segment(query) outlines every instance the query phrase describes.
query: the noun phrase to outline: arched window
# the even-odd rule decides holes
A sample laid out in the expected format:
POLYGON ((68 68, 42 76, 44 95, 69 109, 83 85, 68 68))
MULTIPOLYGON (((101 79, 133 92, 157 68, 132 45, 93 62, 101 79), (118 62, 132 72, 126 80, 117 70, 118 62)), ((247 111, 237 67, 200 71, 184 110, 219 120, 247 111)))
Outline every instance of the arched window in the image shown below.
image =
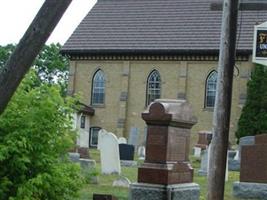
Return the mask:
POLYGON ((217 80, 217 73, 216 71, 212 71, 208 76, 206 80, 206 84, 205 101, 205 107, 214 107, 215 105, 216 90, 217 80))
POLYGON ((148 105, 156 99, 159 99, 161 95, 161 80, 159 72, 157 70, 153 70, 148 77, 147 81, 146 100, 146 105, 148 105))
POLYGON ((105 88, 105 78, 104 74, 102 70, 98 70, 94 75, 93 77, 92 84, 91 102, 92 105, 95 105, 104 104, 105 88))

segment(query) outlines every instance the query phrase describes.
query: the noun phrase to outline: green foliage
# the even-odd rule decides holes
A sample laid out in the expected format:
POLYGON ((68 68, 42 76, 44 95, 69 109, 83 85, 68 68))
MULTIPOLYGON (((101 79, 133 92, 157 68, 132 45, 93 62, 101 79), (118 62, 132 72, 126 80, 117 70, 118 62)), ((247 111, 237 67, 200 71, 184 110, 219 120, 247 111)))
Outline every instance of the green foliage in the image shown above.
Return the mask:
POLYGON ((84 178, 85 183, 89 184, 89 182, 90 184, 95 177, 96 179, 98 175, 99 176, 100 173, 99 172, 96 168, 92 168, 86 169, 81 168, 81 171, 82 175, 84 178))
POLYGON ((246 103, 243 108, 238 124, 238 129, 236 133, 237 140, 242 137, 252 135, 262 134, 267 132, 267 71, 265 66, 257 65, 254 70, 252 74, 251 79, 248 83, 247 98, 246 103))
POLYGON ((30 87, 35 82, 36 78, 35 73, 30 73, 23 81, 13 97, 4 113, 0 117, 0 200, 51 200, 65 200, 74 199, 82 183, 79 167, 69 162, 67 158, 67 150, 71 148, 73 144, 73 140, 76 134, 71 128, 71 118, 73 99, 62 99, 58 86, 52 86, 47 84, 43 84, 39 87, 30 87))
POLYGON ((55 44, 45 45, 42 50, 38 55, 34 63, 34 67, 36 70, 39 78, 41 82, 43 82, 51 84, 59 84, 61 88, 61 93, 65 95, 66 94, 68 73, 69 63, 68 59, 64 56, 60 54, 61 45, 59 43, 55 44))
POLYGON ((13 44, 9 44, 5 46, 1 46, 0 44, 0 69, 2 68, 11 54, 15 48, 15 46, 13 44))
MULTIPOLYGON (((35 69, 38 79, 36 79, 36 81, 35 85, 39 85, 43 83, 47 83, 51 85, 56 84, 60 86, 60 89, 62 96, 66 96, 67 85, 68 73, 69 63, 68 58, 60 54, 61 45, 58 43, 59 44, 55 44, 45 45, 42 50, 38 55, 33 64, 33 68, 35 69)), ((0 46, 0 69, 2 68, 11 54, 15 48, 16 46, 12 44, 9 44, 5 46, 0 46)))

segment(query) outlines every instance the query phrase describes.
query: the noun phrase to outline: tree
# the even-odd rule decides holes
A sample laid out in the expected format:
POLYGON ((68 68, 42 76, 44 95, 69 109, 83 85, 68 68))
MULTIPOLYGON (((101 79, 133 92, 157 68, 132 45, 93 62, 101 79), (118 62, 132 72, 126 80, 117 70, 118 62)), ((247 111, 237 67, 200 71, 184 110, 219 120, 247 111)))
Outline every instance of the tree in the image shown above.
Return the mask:
POLYGON ((251 76, 251 80, 248 81, 247 88, 248 86, 247 93, 247 99, 242 111, 240 118, 238 122, 238 128, 236 132, 236 136, 238 140, 238 142, 241 137, 260 134, 267 132, 267 74, 266 67, 257 64, 251 76))
MULTIPOLYGON (((56 84, 60 85, 62 96, 66 96, 67 90, 68 73, 69 65, 69 61, 67 57, 60 54, 61 45, 59 43, 55 44, 52 43, 52 44, 44 46, 41 51, 37 56, 32 66, 37 74, 38 78, 37 80, 36 78, 36 84, 39 85, 43 83, 56 84)), ((2 68, 11 54, 14 50, 16 46, 12 44, 9 44, 5 46, 0 46, 0 69, 2 68)))
POLYGON ((76 135, 72 130, 71 117, 73 100, 69 98, 63 99, 57 86, 52 86, 45 83, 38 87, 32 87, 32 84, 36 81, 36 77, 35 73, 30 73, 23 81, 4 112, 0 117, 0 200, 24 200, 28 199, 37 200, 45 200, 49 199, 58 200, 70 200, 74 199, 82 183, 78 166, 69 162, 67 158, 67 150, 71 148, 73 144, 73 140, 76 135))
POLYGON ((61 45, 59 43, 55 44, 45 45, 42 50, 35 59, 34 66, 37 70, 37 73, 42 82, 46 82, 52 84, 62 80, 63 78, 63 81, 67 79, 67 75, 69 63, 68 59, 64 56, 60 54, 61 45))
POLYGON ((15 47, 15 45, 11 44, 9 44, 5 46, 1 46, 0 44, 0 71, 4 66, 4 65, 13 51, 14 51, 15 47))

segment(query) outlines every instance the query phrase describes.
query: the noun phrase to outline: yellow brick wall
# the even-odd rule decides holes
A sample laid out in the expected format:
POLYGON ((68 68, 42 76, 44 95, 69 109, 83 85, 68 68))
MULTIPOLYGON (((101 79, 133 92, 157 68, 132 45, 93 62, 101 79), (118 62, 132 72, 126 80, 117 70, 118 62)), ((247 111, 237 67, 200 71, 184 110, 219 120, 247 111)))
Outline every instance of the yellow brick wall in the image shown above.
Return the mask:
MULTIPOLYGON (((100 61, 71 61, 69 90, 81 95, 81 101, 90 106, 91 96, 91 81, 95 72, 99 69, 103 70, 106 80, 105 103, 103 107, 94 107, 95 113, 90 122, 92 126, 98 126, 106 129, 118 135, 128 137, 131 127, 137 127, 143 134, 145 124, 141 117, 141 113, 145 110, 146 94, 146 84, 148 75, 155 69, 159 71, 162 83, 161 98, 177 99, 178 95, 185 93, 187 99, 193 107, 194 113, 198 119, 198 123, 194 127, 192 131, 192 143, 194 144, 197 139, 197 132, 201 130, 211 130, 212 126, 212 120, 213 110, 204 108, 205 86, 206 79, 210 72, 216 68, 218 64, 216 61, 100 61), (120 101, 121 92, 128 92, 128 99, 126 102, 120 101), (124 126, 118 128, 118 119, 126 119, 124 126)), ((236 129, 236 124, 240 114, 242 106, 239 103, 240 94, 246 94, 246 85, 252 66, 251 61, 248 62, 237 62, 236 64, 239 70, 234 70, 236 75, 234 78, 231 119, 230 136, 231 142, 234 143, 234 133, 236 129)))

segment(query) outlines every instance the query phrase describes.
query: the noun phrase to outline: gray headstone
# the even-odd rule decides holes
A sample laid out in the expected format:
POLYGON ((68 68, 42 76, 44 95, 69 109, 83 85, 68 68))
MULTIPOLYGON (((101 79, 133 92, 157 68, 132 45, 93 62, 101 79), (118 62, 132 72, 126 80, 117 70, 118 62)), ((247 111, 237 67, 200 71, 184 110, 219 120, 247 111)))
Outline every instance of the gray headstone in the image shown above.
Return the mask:
POLYGON ((128 178, 124 177, 122 177, 118 178, 118 179, 114 181, 112 185, 115 187, 125 187, 129 188, 129 187, 131 183, 128 178))
POLYGON ((198 172, 199 175, 202 176, 207 176, 208 170, 208 149, 205 150, 204 149, 201 157, 201 166, 198 172))
POLYGON ((139 138, 138 133, 138 128, 135 127, 131 127, 130 132, 128 143, 129 144, 136 146, 138 145, 138 136, 139 138))
POLYGON ((248 136, 240 138, 239 142, 239 146, 242 145, 240 146, 247 145, 251 145, 255 144, 255 136, 248 136))
POLYGON ((137 151, 138 157, 138 159, 141 160, 145 160, 145 146, 141 146, 139 147, 138 148, 138 153, 137 151))
POLYGON ((94 184, 98 184, 99 182, 98 177, 96 173, 96 162, 95 160, 87 159, 81 159, 79 160, 82 172, 83 175, 84 173, 84 177, 88 178, 89 183, 94 184))
MULTIPOLYGON (((255 136, 248 136, 240 138, 239 145, 239 149, 241 153, 242 146, 247 145, 254 145, 255 143, 255 136)), ((239 156, 241 157, 240 153, 239 156)))
POLYGON ((145 127, 144 130, 144 146, 146 144, 147 136, 147 127, 145 127))
POLYGON ((230 171, 239 171, 240 169, 240 160, 230 159, 228 160, 229 170, 230 171))
MULTIPOLYGON (((209 146, 208 149, 203 151, 201 158, 201 167, 198 172, 199 176, 206 176, 208 175, 210 154, 211 148, 211 146, 209 146)), ((226 170, 225 177, 225 181, 228 181, 228 157, 227 159, 226 170)))
POLYGON ((194 147, 194 157, 199 158, 201 157, 201 148, 197 147, 194 147))
POLYGON ((238 151, 230 150, 228 152, 228 158, 230 159, 234 159, 235 156, 237 152, 238 151))
POLYGON ((96 167, 96 161, 95 160, 87 159, 79 159, 80 164, 81 168, 86 169, 84 170, 91 169, 92 169, 96 167))
POLYGON ((238 160, 239 154, 238 156, 239 152, 238 150, 236 151, 228 151, 228 163, 229 171, 239 171, 240 167, 240 161, 238 160))
POLYGON ((127 144, 127 139, 123 137, 119 137, 121 138, 118 138, 118 143, 121 144, 127 144))
POLYGON ((78 153, 69 152, 68 155, 69 153, 69 157, 72 162, 79 162, 80 156, 80 154, 78 153))

